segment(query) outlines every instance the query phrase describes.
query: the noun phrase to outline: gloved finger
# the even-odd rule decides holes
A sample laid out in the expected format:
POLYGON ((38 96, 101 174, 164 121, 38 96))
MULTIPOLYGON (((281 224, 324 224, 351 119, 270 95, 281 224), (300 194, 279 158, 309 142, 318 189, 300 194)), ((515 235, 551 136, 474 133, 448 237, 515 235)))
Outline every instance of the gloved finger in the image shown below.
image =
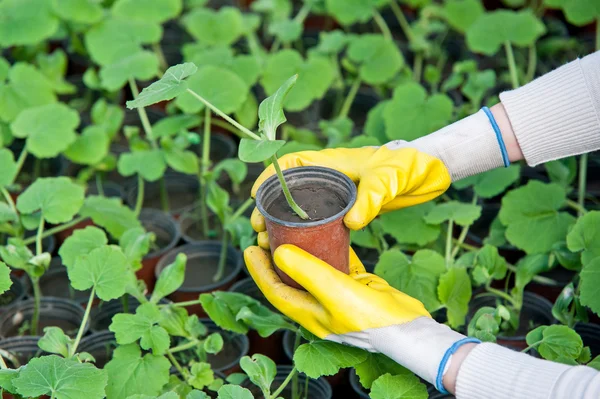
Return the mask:
POLYGON ((253 228, 258 233, 266 231, 265 219, 258 209, 258 208, 255 207, 251 215, 250 221, 253 228))
POLYGON ((357 188, 357 195, 356 202, 344 218, 344 222, 347 227, 353 230, 360 230, 369 224, 379 213, 383 205, 391 199, 390 192, 396 185, 390 186, 389 179, 383 179, 377 176, 371 175, 361 180, 357 188))
POLYGON ((259 232, 257 238, 257 242, 259 246, 260 247, 265 250, 270 250, 270 246, 269 241, 268 232, 264 231, 263 232, 259 232))
POLYGON ((359 274, 366 273, 365 267, 356 254, 352 247, 350 247, 349 269, 350 275, 355 275, 359 274))

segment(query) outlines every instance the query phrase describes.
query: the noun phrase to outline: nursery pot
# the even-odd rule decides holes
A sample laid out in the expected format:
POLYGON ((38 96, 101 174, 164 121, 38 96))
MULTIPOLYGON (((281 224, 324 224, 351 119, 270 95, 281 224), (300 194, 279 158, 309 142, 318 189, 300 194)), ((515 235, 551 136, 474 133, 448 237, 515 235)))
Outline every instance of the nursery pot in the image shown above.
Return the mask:
MULTIPOLYGON (((199 185, 197 177, 178 173, 171 173, 167 172, 164 176, 164 183, 169 202, 169 212, 173 217, 177 218, 182 214, 193 210, 197 204, 199 193, 199 185)), ((145 182, 144 188, 145 192, 143 204, 143 209, 155 209, 162 210, 161 197, 161 180, 154 182, 145 182)), ((135 206, 138 192, 137 183, 134 183, 128 191, 127 200, 128 205, 133 208, 135 206)))
POLYGON ((142 268, 136 272, 137 277, 145 282, 150 293, 152 291, 156 282, 154 270, 157 264, 163 256, 177 245, 180 239, 180 235, 179 226, 173 218, 168 214, 158 210, 152 209, 143 209, 140 214, 140 220, 146 231, 151 232, 155 234, 155 242, 149 253, 142 259, 142 268))
MULTIPOLYGON (((311 220, 305 221, 301 219, 291 210, 286 201, 279 181, 276 175, 272 176, 263 183, 257 191, 256 204, 260 212, 264 215, 272 254, 281 244, 293 244, 317 257, 343 273, 349 274, 349 259, 350 233, 342 220, 356 200, 356 186, 349 177, 335 170, 321 167, 300 167, 289 169, 283 172, 286 181, 295 200, 308 214, 311 220)), ((284 283, 296 288, 302 288, 300 285, 276 267, 277 272, 284 283)))
POLYGON ((39 281, 41 292, 44 297, 54 297, 68 299, 78 303, 85 308, 89 299, 90 294, 90 290, 82 291, 76 290, 72 288, 69 279, 67 269, 61 265, 49 270, 41 277, 39 281))
POLYGON ((584 346, 589 346, 592 354, 592 358, 594 358, 600 354, 600 326, 596 324, 579 322, 574 327, 575 331, 581 336, 584 346))
MULTIPOLYGON (((237 151, 237 146, 234 140, 227 135, 220 133, 214 131, 219 128, 211 125, 210 148, 210 160, 215 163, 217 163, 225 159, 236 157, 237 151)), ((202 141, 199 144, 191 146, 191 150, 195 152, 200 156, 202 155, 202 141)))
POLYGON ((202 223, 202 220, 198 214, 200 212, 190 212, 183 215, 181 215, 178 221, 182 239, 187 243, 195 243, 212 238, 216 239, 221 236, 222 232, 220 226, 220 222, 215 214, 209 211, 208 218, 210 227, 219 227, 210 230, 216 235, 208 237, 204 234, 202 223))
POLYGON ((350 371, 349 376, 350 385, 351 385, 353 391, 356 395, 357 396, 362 399, 368 399, 370 398, 369 394, 369 390, 364 388, 361 384, 359 379, 354 368, 353 367, 350 371))
MULTIPOLYGON (((38 334, 42 334, 44 328, 50 326, 55 326, 60 327, 68 336, 75 336, 84 317, 84 309, 76 302, 61 298, 46 297, 41 299, 38 334)), ((0 336, 4 338, 17 336, 18 335, 28 335, 30 330, 28 328, 24 334, 20 331, 26 321, 30 322, 33 316, 34 308, 34 298, 17 302, 7 310, 0 318, 0 336)), ((84 327, 84 332, 88 330, 89 322, 84 327)))
MULTIPOLYGON (((91 325, 90 329, 94 332, 99 333, 107 330, 112 322, 113 315, 120 313, 128 313, 133 314, 140 305, 140 302, 135 298, 128 295, 127 298, 127 312, 124 309, 122 298, 99 304, 99 306, 93 310, 91 325)), ((172 302, 164 298, 159 301, 159 304, 168 304, 172 302)), ((148 300, 151 296, 147 296, 148 300)))
POLYGON ((41 337, 39 336, 18 336, 5 339, 2 340, 1 347, 4 350, 10 353, 13 357, 13 359, 4 357, 9 368, 16 368, 29 362, 32 358, 47 354, 38 347, 38 342, 41 337))
POLYGON ((7 309, 11 307, 14 303, 23 300, 26 295, 26 290, 21 278, 11 275, 12 284, 9 290, 0 295, 0 315, 4 314, 7 309))
MULTIPOLYGON (((298 387, 301 392, 302 393, 298 396, 302 398, 304 397, 312 399, 331 399, 333 394, 332 389, 328 382, 323 378, 313 379, 309 378, 304 373, 298 373, 298 387), (305 395, 304 386, 308 386, 308 391, 305 395), (308 383, 306 382, 308 378, 308 383)), ((292 366, 277 366, 277 373, 271 387, 271 393, 278 389, 292 370, 292 366)), ((241 386, 250 390, 254 398, 259 399, 264 399, 260 388, 252 384, 249 380, 245 380, 241 385, 241 386)), ((292 382, 290 381, 278 396, 285 399, 292 399, 292 382)))
POLYGON ((117 345, 114 333, 110 331, 100 331, 92 334, 82 339, 77 352, 89 352, 95 359, 95 366, 102 369, 112 358, 112 354, 117 345))
MULTIPOLYGON (((214 241, 203 241, 192 244, 187 244, 173 249, 162 258, 156 266, 155 271, 156 279, 168 265, 174 262, 178 254, 182 253, 187 255, 187 259, 184 284, 168 297, 175 302, 198 300, 199 294, 219 290, 226 290, 231 286, 241 270, 243 261, 240 253, 230 245, 226 250, 225 270, 221 279, 217 282, 213 281, 213 277, 217 271, 222 246, 220 242, 214 241)), ((186 307, 190 314, 196 314, 202 316, 207 316, 200 305, 186 307)))

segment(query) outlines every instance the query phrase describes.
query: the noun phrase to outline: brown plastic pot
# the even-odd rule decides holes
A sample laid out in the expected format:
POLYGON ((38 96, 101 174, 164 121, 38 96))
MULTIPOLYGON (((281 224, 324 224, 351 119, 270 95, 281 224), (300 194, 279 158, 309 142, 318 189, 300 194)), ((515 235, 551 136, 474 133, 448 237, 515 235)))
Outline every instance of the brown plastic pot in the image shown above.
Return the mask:
MULTIPOLYGON (((280 198, 282 189, 276 175, 269 178, 259 188, 256 198, 256 204, 260 212, 264 215, 272 254, 282 244, 293 244, 317 257, 343 273, 349 274, 349 258, 350 232, 343 222, 343 218, 353 205, 356 199, 356 187, 352 180, 345 175, 333 169, 312 166, 289 169, 283 172, 286 181, 291 191, 298 188, 317 185, 333 191, 346 202, 345 207, 339 212, 320 220, 305 222, 288 222, 269 214, 268 210, 274 202, 280 198)), ((293 287, 303 289, 300 285, 276 267, 276 270, 283 282, 293 287)))

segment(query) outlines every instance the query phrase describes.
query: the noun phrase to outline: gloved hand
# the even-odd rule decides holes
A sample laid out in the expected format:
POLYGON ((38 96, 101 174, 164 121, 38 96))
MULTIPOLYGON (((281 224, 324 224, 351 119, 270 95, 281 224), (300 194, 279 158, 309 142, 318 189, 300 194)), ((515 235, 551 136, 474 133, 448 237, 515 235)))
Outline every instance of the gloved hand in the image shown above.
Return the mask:
MULTIPOLYGON (((345 217, 344 222, 350 229, 357 230, 363 228, 381 213, 426 202, 442 194, 449 186, 451 182, 449 172, 439 159, 412 148, 403 148, 392 150, 385 147, 376 148, 367 147, 351 149, 346 148, 299 152, 285 155, 278 160, 282 170, 302 166, 321 166, 335 169, 345 174, 358 184, 356 203, 345 217)), ((268 249, 265 224, 262 215, 255 209, 251 220, 254 228, 259 234, 259 245, 268 249)), ((252 196, 255 197, 259 187, 264 181, 276 172, 271 164, 257 179, 252 189, 252 196)))
POLYGON ((308 291, 303 291, 290 287, 282 282, 272 266, 269 253, 256 246, 247 248, 244 253, 245 262, 251 275, 264 295, 276 308, 320 338, 359 347, 369 351, 382 353, 411 370, 440 389, 445 364, 449 355, 464 343, 477 341, 468 338, 433 320, 421 302, 393 288, 383 279, 367 272, 354 252, 350 247, 350 274, 346 275, 301 249, 291 245, 282 245, 274 252, 274 261, 278 267, 308 291))

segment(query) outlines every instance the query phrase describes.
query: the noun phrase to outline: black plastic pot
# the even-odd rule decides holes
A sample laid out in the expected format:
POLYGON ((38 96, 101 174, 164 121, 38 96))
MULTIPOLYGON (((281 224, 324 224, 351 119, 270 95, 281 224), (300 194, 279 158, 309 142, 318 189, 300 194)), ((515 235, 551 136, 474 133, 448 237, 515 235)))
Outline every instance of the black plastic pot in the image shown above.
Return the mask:
MULTIPOLYGON (((90 290, 82 291, 75 290, 71 287, 68 275, 67 270, 64 266, 58 266, 46 272, 40 279, 40 287, 43 297, 54 297, 67 299, 78 303, 83 306, 87 304, 90 294, 90 290)), ((31 297, 34 293, 30 290, 31 297)))
MULTIPOLYGON (((176 218, 180 215, 193 210, 197 205, 199 193, 199 184, 197 178, 193 176, 176 173, 166 173, 164 177, 164 182, 169 200, 169 213, 176 218)), ((145 191, 143 206, 144 209, 155 209, 162 210, 160 191, 160 181, 155 182, 145 182, 144 192, 145 191)), ((127 196, 127 204, 133 208, 137 198, 137 182, 130 187, 127 196)))
POLYGON ((162 257, 176 246, 181 237, 178 223, 174 220, 172 216, 159 210, 153 209, 143 209, 140 214, 139 218, 146 231, 154 233, 156 238, 153 247, 150 251, 143 259, 142 264, 142 268, 136 272, 137 277, 145 282, 150 293, 153 289, 156 281, 155 276, 155 268, 162 257))
MULTIPOLYGON (((202 221, 197 212, 198 208, 195 210, 179 217, 179 228, 181 232, 181 236, 184 241, 189 244, 205 241, 209 238, 205 237, 203 232, 202 221)), ((215 236, 210 238, 212 238, 216 239, 221 237, 222 232, 220 228, 220 223, 217 217, 210 211, 208 217, 210 227, 219 227, 214 230, 215 236)))
MULTIPOLYGON (((240 252, 231 246, 227 248, 226 252, 225 271, 221 280, 214 282, 213 277, 217 270, 222 246, 220 242, 214 241, 205 241, 192 244, 187 244, 173 249, 160 260, 155 269, 156 279, 160 274, 164 268, 173 263, 178 254, 183 253, 187 255, 186 274, 183 285, 168 297, 175 302, 194 300, 198 298, 199 294, 219 290, 226 290, 232 285, 242 268, 243 260, 240 252)), ((200 305, 187 308, 189 312, 204 316, 205 314, 200 305)))
POLYGON ((440 392, 432 385, 427 384, 429 385, 427 390, 429 399, 446 399, 455 398, 455 396, 450 394, 445 394, 440 392))
POLYGON ((368 399, 370 398, 369 394, 369 390, 363 388, 356 373, 355 369, 351 369, 349 375, 349 381, 353 391, 359 398, 363 399, 368 399))
MULTIPOLYGON (((54 236, 48 236, 42 239, 42 251, 47 253, 53 254, 56 247, 56 240, 54 236)), ((25 238, 30 238, 36 236, 37 231, 31 230, 27 230, 24 235, 25 238)), ((28 247, 35 255, 36 247, 35 242, 29 244, 28 247)))
MULTIPOLYGON (((123 303, 121 299, 118 299, 108 302, 101 303, 97 308, 92 311, 91 324, 90 329, 96 333, 106 331, 112 322, 112 318, 115 314, 124 313, 123 303)), ((127 307, 128 313, 134 313, 138 306, 139 308, 140 303, 137 299, 131 296, 127 296, 127 307)), ((159 301, 159 304, 168 304, 172 302, 164 298, 159 301)))
MULTIPOLYGON (((111 198, 118 198, 122 199, 125 198, 125 191, 122 185, 115 182, 109 181, 102 181, 103 196, 111 198)), ((98 188, 95 182, 90 182, 88 186, 87 195, 99 195, 98 188)))
MULTIPOLYGON (((214 127, 211 133, 210 148, 210 159, 214 164, 225 159, 236 157, 237 151, 237 145, 233 139, 229 136, 221 133, 215 132, 214 127)), ((190 150, 196 153, 200 158, 202 154, 202 141, 199 144, 191 146, 190 150)))
POLYGON ((10 353, 13 357, 13 359, 4 357, 9 368, 17 368, 28 363, 30 359, 47 354, 38 347, 38 342, 41 337, 39 336, 19 336, 3 339, 2 339, 0 347, 4 350, 10 353))
POLYGON ((95 366, 102 369, 112 358, 112 354, 117 345, 114 333, 110 331, 103 331, 99 332, 95 332, 88 336, 82 339, 77 352, 89 352, 95 359, 95 366))
MULTIPOLYGON (((539 295, 528 292, 524 292, 522 310, 521 308, 519 329, 513 335, 509 336, 499 334, 497 337, 497 343, 510 349, 521 350, 527 348, 526 337, 527 333, 537 326, 554 324, 556 321, 552 314, 552 303, 539 295)), ((466 322, 468 324, 470 320, 478 309, 485 306, 495 307, 500 300, 498 298, 489 296, 480 296, 471 301, 469 305, 469 311, 466 322)))
MULTIPOLYGON (((66 175, 68 168, 68 162, 66 158, 61 155, 54 158, 47 158, 37 160, 39 163, 39 177, 56 177, 66 175)), ((36 168, 36 159, 32 154, 28 154, 21 170, 17 183, 23 185, 23 189, 34 181, 35 170, 36 168)), ((25 146, 25 140, 16 140, 10 147, 14 154, 16 160, 25 146)))
POLYGON ((580 323, 575 324, 575 330, 581 337, 583 341, 584 346, 589 346, 592 354, 592 358, 594 358, 600 354, 600 326, 596 324, 588 323, 580 323))
POLYGON ((11 288, 0 296, 0 315, 4 314, 6 310, 10 308, 13 304, 24 299, 27 293, 26 287, 21 278, 16 277, 18 276, 11 275, 11 279, 12 283, 11 288))
MULTIPOLYGON (((39 325, 39 333, 43 332, 44 328, 50 326, 56 326, 61 328, 68 335, 75 336, 84 317, 84 309, 76 302, 61 298, 46 297, 41 299, 39 325)), ((34 298, 17 302, 7 310, 0 319, 0 336, 4 338, 28 334, 19 334, 19 330, 23 327, 24 322, 31 321, 34 309, 34 298)), ((89 321, 84 328, 84 333, 89 327, 89 321)))
MULTIPOLYGON (((312 379, 309 378, 304 374, 300 373, 298 376, 299 383, 298 384, 299 389, 303 391, 307 380, 308 379, 308 395, 301 394, 300 397, 306 397, 312 399, 331 399, 333 394, 331 386, 324 378, 312 379)), ((277 366, 277 373, 272 385, 271 386, 271 391, 275 391, 283 382, 292 370, 292 366, 277 366)), ((256 399, 265 399, 258 387, 252 384, 249 380, 245 380, 241 385, 243 387, 248 388, 256 399)), ((292 382, 290 382, 283 390, 280 394, 279 397, 286 399, 292 399, 292 382)))

